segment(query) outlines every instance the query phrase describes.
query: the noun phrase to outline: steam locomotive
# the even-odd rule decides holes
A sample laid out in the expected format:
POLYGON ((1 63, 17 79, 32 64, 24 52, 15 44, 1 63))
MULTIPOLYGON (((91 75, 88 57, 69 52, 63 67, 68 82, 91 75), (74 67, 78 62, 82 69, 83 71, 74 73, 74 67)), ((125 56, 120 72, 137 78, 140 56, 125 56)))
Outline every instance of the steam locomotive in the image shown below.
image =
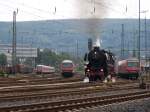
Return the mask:
POLYGON ((88 52, 90 53, 86 53, 84 59, 84 61, 88 61, 88 64, 85 65, 85 76, 88 77, 89 81, 95 81, 99 79, 99 80, 103 81, 109 76, 114 77, 115 73, 115 63, 114 54, 108 51, 101 49, 99 48, 101 47, 93 47, 93 49, 88 52))

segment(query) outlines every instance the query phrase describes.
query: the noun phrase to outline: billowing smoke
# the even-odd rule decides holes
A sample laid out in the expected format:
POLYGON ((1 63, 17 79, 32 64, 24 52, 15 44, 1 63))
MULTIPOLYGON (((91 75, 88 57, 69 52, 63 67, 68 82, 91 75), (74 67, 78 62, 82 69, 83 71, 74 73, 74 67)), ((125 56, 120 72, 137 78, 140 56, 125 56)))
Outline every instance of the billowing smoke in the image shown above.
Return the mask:
POLYGON ((85 32, 89 33, 92 37, 93 41, 93 44, 97 46, 100 46, 100 32, 104 31, 103 30, 102 28, 101 30, 101 26, 102 24, 101 19, 106 17, 107 16, 108 8, 107 6, 110 5, 107 3, 110 3, 110 0, 76 0, 77 2, 77 4, 78 16, 85 19, 85 18, 89 18, 88 19, 85 24, 85 32))

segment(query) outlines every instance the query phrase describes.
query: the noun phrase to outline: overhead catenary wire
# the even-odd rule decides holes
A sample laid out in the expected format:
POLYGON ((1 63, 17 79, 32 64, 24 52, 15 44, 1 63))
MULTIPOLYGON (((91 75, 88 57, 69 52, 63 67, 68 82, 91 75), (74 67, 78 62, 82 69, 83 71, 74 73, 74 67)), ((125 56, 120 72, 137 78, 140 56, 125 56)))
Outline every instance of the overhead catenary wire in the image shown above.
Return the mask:
MULTIPOLYGON (((24 3, 18 2, 15 1, 16 4, 20 5, 26 8, 33 9, 31 10, 37 11, 43 13, 49 14, 50 15, 51 14, 55 16, 55 15, 57 12, 57 5, 55 5, 52 7, 53 9, 52 10, 54 11, 51 12, 51 7, 50 6, 49 10, 45 10, 40 8, 34 7, 24 3)), ((14 3, 14 1, 9 0, 5 1, 8 3, 12 3, 10 4, 14 3)), ((63 18, 63 15, 59 15, 62 16, 63 18)), ((70 5, 72 5, 71 3, 70 5)), ((60 12, 60 11, 59 10, 59 12, 60 12)))
MULTIPOLYGON (((15 1, 15 3, 24 7, 25 7, 36 10, 37 11, 41 11, 39 12, 50 14, 50 11, 44 10, 45 9, 36 8, 32 6, 28 5, 24 3, 18 2, 15 1)), ((10 3, 14 3, 14 1, 8 0, 5 2, 10 3)))
MULTIPOLYGON (((99 2, 101 1, 94 0, 94 10, 93 8, 94 12, 96 11, 96 5, 101 5, 103 9, 104 8, 107 8, 109 11, 109 9, 114 12, 119 14, 123 14, 123 15, 127 16, 127 12, 125 11, 126 12, 122 12, 119 10, 114 8, 113 6, 114 5, 106 1, 104 1, 104 3, 99 2)), ((52 7, 55 8, 52 10, 55 10, 51 13, 50 12, 50 10, 46 10, 39 8, 34 7, 26 4, 25 3, 17 2, 16 1, 17 4, 30 9, 38 11, 42 13, 50 14, 53 14, 53 15, 56 14, 57 8, 57 6, 52 7)), ((12 3, 10 4, 14 3, 14 1, 8 0, 5 2, 12 3)), ((90 0, 84 2, 92 3, 93 5, 93 2, 90 0)), ((43 19, 44 18, 40 16, 42 15, 36 15, 39 17, 43 19)), ((135 14, 132 14, 132 16, 130 16, 131 18, 135 16, 135 14)), ((62 14, 61 16, 63 16, 62 14)), ((127 6, 126 7, 127 9, 127 6)))
MULTIPOLYGON (((36 17, 41 20, 50 20, 52 19, 44 19, 48 17, 41 16, 41 13, 40 15, 38 14, 33 13, 30 11, 23 10, 20 8, 19 10, 24 13, 28 14, 34 17, 36 17)), ((49 14, 50 15, 49 11, 45 11, 41 9, 32 7, 27 5, 24 5, 30 7, 32 10, 32 8, 37 10, 43 12, 43 11, 49 14)), ((53 20, 52 18, 53 22, 54 23, 59 24, 63 26, 66 24, 59 21, 56 21, 55 18, 53 20)), ((13 9, 14 11, 14 7, 11 5, 12 6, 8 5, 7 5, 3 3, 3 4, 0 5, 4 5, 8 7, 9 9, 13 9)), ((57 14, 56 10, 57 12, 57 8, 55 5, 55 9, 54 13, 52 13, 55 17, 56 12, 57 14)), ((9 10, 11 15, 11 13, 13 12, 10 10, 9 10)), ((12 1, 11 3, 13 3, 12 1)), ((7 2, 7 1, 6 0, 6 2, 7 2)))
MULTIPOLYGON (((40 15, 38 15, 34 13, 20 9, 19 10, 21 11, 28 14, 33 16, 36 17, 41 18, 39 19, 44 19, 46 18, 40 15)), ((111 5, 109 6, 105 5, 108 3, 103 4, 99 2, 98 2, 95 0, 94 1, 94 8, 95 6, 95 4, 102 5, 104 9, 105 8, 110 8, 116 12, 118 12, 119 14, 119 12, 111 7, 111 5)), ((53 21, 59 24, 66 25, 64 23, 57 21, 53 21)), ((14 7, 4 4, 2 4, 3 5, 4 5, 12 9, 13 7, 14 9, 14 7)), ((33 9, 39 10, 43 12, 43 10, 36 8, 33 7, 33 9)), ((55 13, 56 11, 56 6, 55 8, 55 13)), ((9 11, 11 11, 10 9, 9 11)), ((105 2, 106 2, 106 1, 105 0, 105 2)), ((1 3, 0 4, 1 6, 1 3)), ((32 7, 31 6, 31 8, 32 8, 32 7)), ((95 10, 96 10, 97 9, 95 9, 95 10)))
MULTIPOLYGON (((31 12, 20 9, 17 9, 21 12, 20 13, 22 12, 30 15, 34 17, 36 17, 41 20, 45 20, 45 18, 48 18, 40 15, 38 15, 36 14, 31 12)), ((8 8, 9 14, 13 15, 12 14, 12 13, 15 8, 14 7, 0 2, 0 5, 4 6, 8 8)), ((53 20, 53 22, 61 25, 64 26, 65 24, 61 22, 53 20)))
MULTIPOLYGON (((127 11, 123 12, 121 12, 121 11, 116 9, 111 6, 114 6, 110 3, 105 1, 103 2, 97 1, 95 0, 94 3, 96 5, 99 5, 103 7, 101 8, 107 8, 107 10, 112 9, 110 10, 116 13, 121 14, 122 14, 127 17, 127 11)), ((132 18, 136 16, 138 16, 134 13, 129 16, 128 17, 132 18), (131 15, 132 15, 132 16, 131 17, 131 15)), ((88 0, 87 2, 91 3, 92 2, 88 0)), ((126 5, 126 11, 128 7, 126 5)), ((95 6, 95 7, 96 7, 97 6, 95 6)), ((96 9, 95 8, 95 10, 96 10, 96 9)))
MULTIPOLYGON (((21 11, 28 14, 34 16, 34 17, 38 17, 39 19, 45 19, 46 18, 40 15, 37 15, 37 14, 33 13, 32 12, 26 11, 25 10, 19 9, 21 11)), ((106 4, 103 4, 98 2, 99 5, 102 5, 103 7, 107 8, 108 6, 106 4)), ((64 23, 58 21, 52 21, 62 25, 65 25, 64 23)), ((11 8, 11 9, 15 7, 13 7, 5 4, 2 4, 8 7, 11 8)), ((96 3, 97 4, 96 0, 94 0, 94 8, 96 3)), ((37 10, 40 10, 40 9, 37 9, 37 10)), ((116 11, 115 9, 114 11, 116 11)), ((8 10, 11 11, 11 10, 8 10)), ((0 4, 1 5, 1 3, 0 4)), ((113 8, 112 9, 113 10, 113 8)), ((106 2, 106 1, 105 1, 106 2)), ((109 6, 110 7, 110 6, 109 6)), ((33 8, 34 8, 34 7, 33 8)), ((95 10, 96 10, 96 9, 95 10)), ((55 11, 56 11, 56 10, 55 11)), ((119 13, 119 12, 118 12, 119 13)))
MULTIPOLYGON (((31 15, 34 16, 41 18, 45 18, 43 17, 30 12, 22 10, 23 9, 18 9, 18 10, 31 15)), ((4 6, 10 9, 8 9, 9 12, 13 12, 13 11, 15 8, 11 6, 1 3, 0 4, 0 5, 4 6)))

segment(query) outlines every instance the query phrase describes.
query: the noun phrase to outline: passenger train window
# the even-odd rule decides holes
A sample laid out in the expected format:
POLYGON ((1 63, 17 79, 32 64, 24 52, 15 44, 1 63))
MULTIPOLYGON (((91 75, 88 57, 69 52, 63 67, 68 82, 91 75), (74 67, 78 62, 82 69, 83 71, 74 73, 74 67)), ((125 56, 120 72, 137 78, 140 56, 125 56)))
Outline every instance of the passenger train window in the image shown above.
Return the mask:
POLYGON ((73 66, 72 63, 63 63, 63 65, 62 63, 63 67, 72 67, 73 66))
POLYGON ((136 62, 128 62, 128 67, 138 67, 138 63, 136 62))

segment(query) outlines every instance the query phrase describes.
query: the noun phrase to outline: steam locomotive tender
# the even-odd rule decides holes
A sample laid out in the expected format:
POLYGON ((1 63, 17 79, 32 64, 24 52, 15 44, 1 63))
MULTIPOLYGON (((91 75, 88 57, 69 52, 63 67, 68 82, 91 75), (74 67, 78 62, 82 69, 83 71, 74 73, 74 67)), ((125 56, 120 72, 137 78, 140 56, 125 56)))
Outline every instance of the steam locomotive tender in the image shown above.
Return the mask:
POLYGON ((103 81, 108 75, 113 76, 115 74, 114 69, 114 63, 115 63, 113 54, 110 52, 104 50, 100 50, 100 48, 99 47, 95 47, 87 54, 85 54, 84 61, 87 61, 88 59, 88 64, 86 64, 85 69, 85 76, 89 78, 89 81, 96 81, 98 79, 103 81))

